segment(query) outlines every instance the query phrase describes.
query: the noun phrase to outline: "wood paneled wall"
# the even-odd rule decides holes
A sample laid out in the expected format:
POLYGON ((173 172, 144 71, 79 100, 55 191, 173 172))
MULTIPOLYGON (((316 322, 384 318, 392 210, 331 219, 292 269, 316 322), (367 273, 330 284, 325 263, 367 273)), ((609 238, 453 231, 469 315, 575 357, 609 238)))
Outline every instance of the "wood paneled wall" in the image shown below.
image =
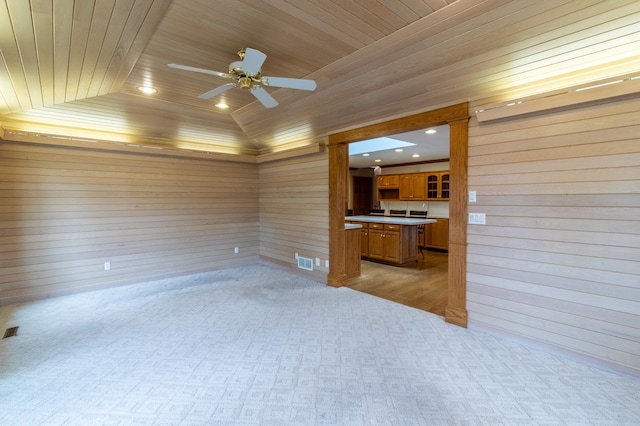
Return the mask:
POLYGON ((640 113, 640 99, 635 99, 621 100, 480 125, 473 118, 470 124, 469 147, 469 189, 477 191, 477 204, 469 203, 469 212, 486 213, 486 225, 468 225, 467 307, 470 327, 486 327, 582 355, 640 375, 640 113))
POLYGON ((75 292, 100 287, 230 266, 257 260, 259 252, 258 203, 258 166, 253 164, 131 154, 5 142, 0 142, 0 304, 75 292), (104 262, 110 262, 112 270, 104 271, 104 262))
POLYGON ((260 254, 263 259, 286 266, 320 281, 326 282, 328 270, 324 264, 329 255, 328 232, 328 157, 327 152, 260 164, 260 254), (314 271, 309 273, 297 267, 296 254, 314 259, 314 271), (320 258, 320 266, 315 265, 315 258, 320 258))

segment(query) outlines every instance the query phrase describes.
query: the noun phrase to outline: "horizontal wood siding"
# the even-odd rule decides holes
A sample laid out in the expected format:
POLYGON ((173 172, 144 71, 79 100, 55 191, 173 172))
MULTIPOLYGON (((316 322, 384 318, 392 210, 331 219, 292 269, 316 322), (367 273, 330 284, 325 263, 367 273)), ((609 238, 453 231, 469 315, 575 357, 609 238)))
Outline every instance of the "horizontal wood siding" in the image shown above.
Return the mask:
POLYGON ((258 258, 258 165, 238 163, 141 155, 3 142, 0 147, 0 303, 38 298, 146 279, 224 267, 258 258), (111 270, 104 271, 104 262, 111 262, 111 270), (239 247, 239 253, 234 255, 234 247, 239 247))
POLYGON ((329 255, 328 240, 328 155, 324 153, 310 155, 260 164, 260 254, 262 258, 307 273, 297 267, 296 254, 314 259, 314 271, 308 275, 325 283, 328 271, 325 265, 329 255), (315 258, 322 260, 320 266, 315 265, 315 258))
POLYGON ((611 102, 480 125, 473 118, 470 124, 469 151, 469 189, 477 192, 477 202, 469 204, 469 212, 486 213, 486 225, 468 225, 468 244, 467 304, 470 326, 477 325, 500 330, 596 359, 640 374, 640 113, 640 98, 611 102))

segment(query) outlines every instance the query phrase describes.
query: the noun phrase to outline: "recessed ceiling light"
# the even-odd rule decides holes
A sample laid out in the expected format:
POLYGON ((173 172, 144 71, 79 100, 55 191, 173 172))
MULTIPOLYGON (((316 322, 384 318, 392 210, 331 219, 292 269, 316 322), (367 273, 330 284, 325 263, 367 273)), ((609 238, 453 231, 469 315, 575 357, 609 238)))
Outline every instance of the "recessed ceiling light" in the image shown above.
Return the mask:
POLYGON ((434 129, 429 129, 424 132, 427 134, 434 134, 438 132, 434 129))
POLYGON ((399 148, 400 149, 395 149, 395 152, 403 152, 403 149, 399 148))
POLYGON ((380 162, 383 160, 379 159, 375 159, 374 162, 380 162))
POLYGON ((417 158, 421 156, 418 154, 413 154, 412 156, 413 158, 417 158))
POLYGON ((142 92, 146 94, 152 94, 157 93, 157 89, 151 86, 139 86, 137 89, 142 92))
POLYGON ((221 109, 226 109, 230 107, 223 101, 218 103, 215 106, 221 109))
POLYGON ((371 155, 369 153, 365 153, 361 155, 364 157, 367 157, 371 155))

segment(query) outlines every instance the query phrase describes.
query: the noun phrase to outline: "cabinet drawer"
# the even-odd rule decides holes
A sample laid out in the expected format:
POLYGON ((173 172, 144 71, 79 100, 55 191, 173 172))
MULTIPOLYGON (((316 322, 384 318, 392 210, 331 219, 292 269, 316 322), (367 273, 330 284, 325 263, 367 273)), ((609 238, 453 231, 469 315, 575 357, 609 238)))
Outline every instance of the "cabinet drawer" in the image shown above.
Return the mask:
POLYGON ((369 229, 384 229, 384 224, 378 223, 370 223, 369 225, 369 229))
POLYGON ((369 224, 366 222, 350 221, 346 221, 346 223, 361 225, 363 229, 365 229, 369 227, 369 224))
POLYGON ((385 224, 384 226, 384 230, 389 231, 399 231, 400 227, 400 225, 392 224, 385 224))

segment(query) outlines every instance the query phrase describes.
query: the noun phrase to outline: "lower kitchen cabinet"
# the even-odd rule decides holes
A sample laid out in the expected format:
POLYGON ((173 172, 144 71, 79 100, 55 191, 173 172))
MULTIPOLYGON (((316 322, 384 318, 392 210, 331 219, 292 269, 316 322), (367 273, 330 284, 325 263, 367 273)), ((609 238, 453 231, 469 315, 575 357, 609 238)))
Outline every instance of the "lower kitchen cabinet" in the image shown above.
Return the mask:
POLYGON ((443 250, 448 250, 449 224, 449 219, 435 219, 438 221, 435 223, 429 224, 425 226, 425 242, 424 246, 428 248, 438 249, 443 250))
POLYGON ((371 260, 394 264, 404 264, 416 260, 417 250, 417 226, 413 225, 400 225, 390 224, 370 223, 368 230, 368 254, 364 258, 371 260))
POLYGON ((361 257, 368 257, 369 253, 369 229, 368 223, 359 223, 363 226, 360 230, 361 246, 360 244, 361 250, 361 257))
POLYGON ((368 259, 383 260, 384 258, 384 234, 383 225, 377 224, 370 224, 369 234, 368 238, 369 242, 368 253, 368 259))

